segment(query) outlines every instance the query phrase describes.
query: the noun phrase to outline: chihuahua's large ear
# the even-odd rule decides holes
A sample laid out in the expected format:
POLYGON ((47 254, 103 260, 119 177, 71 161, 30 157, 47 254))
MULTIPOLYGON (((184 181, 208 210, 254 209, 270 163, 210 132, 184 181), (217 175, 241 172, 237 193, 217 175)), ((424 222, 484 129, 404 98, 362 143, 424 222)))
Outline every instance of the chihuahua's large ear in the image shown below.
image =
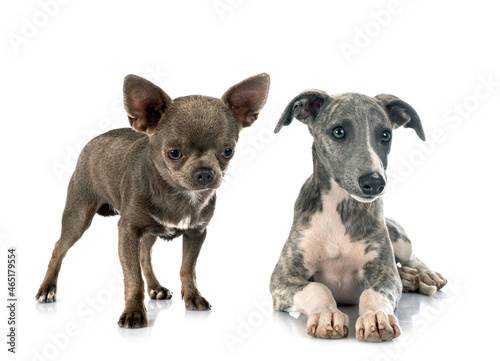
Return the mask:
POLYGON ((151 82, 141 77, 130 74, 125 77, 123 89, 124 99, 124 105, 131 127, 137 131, 144 132, 151 136, 163 114, 172 103, 172 99, 160 88, 151 82))
POLYGON ((277 134, 283 126, 288 126, 292 121, 295 118, 306 124, 315 119, 326 99, 329 97, 327 93, 319 90, 306 90, 295 97, 287 106, 283 112, 277 125, 274 131, 277 134))
POLYGON ((414 129, 421 140, 425 141, 425 134, 419 117, 415 110, 408 104, 395 96, 387 94, 381 94, 374 97, 382 104, 382 106, 386 111, 393 126, 393 128, 397 128, 401 126, 414 129))
POLYGON ((230 110, 238 122, 239 129, 251 126, 257 118, 260 111, 266 103, 270 84, 270 76, 266 73, 262 73, 248 78, 233 86, 226 91, 221 98, 222 101, 227 104, 230 110))

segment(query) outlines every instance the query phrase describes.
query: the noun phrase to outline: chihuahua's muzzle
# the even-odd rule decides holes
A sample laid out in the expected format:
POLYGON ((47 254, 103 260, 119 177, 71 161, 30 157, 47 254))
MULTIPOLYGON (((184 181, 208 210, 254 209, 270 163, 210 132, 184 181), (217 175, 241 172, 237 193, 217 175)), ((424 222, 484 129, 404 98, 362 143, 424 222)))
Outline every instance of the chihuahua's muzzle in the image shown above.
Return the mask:
POLYGON ((196 169, 192 172, 192 176, 194 180, 194 182, 200 186, 200 189, 204 189, 210 187, 210 186, 213 182, 215 177, 215 173, 213 169, 204 167, 206 168, 200 168, 196 169))

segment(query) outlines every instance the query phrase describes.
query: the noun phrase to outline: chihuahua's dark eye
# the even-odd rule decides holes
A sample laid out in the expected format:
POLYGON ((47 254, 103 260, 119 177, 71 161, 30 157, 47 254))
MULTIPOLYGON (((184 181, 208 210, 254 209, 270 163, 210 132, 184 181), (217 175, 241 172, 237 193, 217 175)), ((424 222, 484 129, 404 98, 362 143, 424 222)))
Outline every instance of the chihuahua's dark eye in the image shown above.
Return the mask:
POLYGON ((381 137, 381 141, 384 142, 388 142, 391 138, 391 132, 387 130, 384 130, 382 133, 381 137))
POLYGON ((233 149, 229 148, 226 148, 222 154, 223 157, 227 159, 229 159, 233 156, 234 152, 233 149))
POLYGON ((333 137, 337 139, 341 139, 345 138, 346 134, 346 133, 343 127, 340 126, 333 129, 332 132, 333 137))
POLYGON ((177 149, 173 149, 173 150, 168 151, 168 155, 170 159, 175 160, 179 160, 182 156, 182 155, 181 151, 177 149))

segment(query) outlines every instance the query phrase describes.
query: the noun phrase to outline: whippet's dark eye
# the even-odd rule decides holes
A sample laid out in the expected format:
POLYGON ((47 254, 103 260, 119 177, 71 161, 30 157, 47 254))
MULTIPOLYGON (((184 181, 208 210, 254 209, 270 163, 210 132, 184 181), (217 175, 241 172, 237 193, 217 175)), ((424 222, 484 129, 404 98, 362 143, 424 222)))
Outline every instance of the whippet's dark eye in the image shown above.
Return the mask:
POLYGON ((234 152, 233 149, 229 148, 226 148, 222 154, 223 157, 227 159, 229 159, 233 156, 234 152))
POLYGON ((344 128, 339 126, 339 127, 334 128, 332 131, 332 135, 337 139, 341 139, 345 138, 346 134, 344 128))
POLYGON ((381 137, 381 141, 384 142, 388 142, 391 138, 391 132, 386 130, 385 129, 382 133, 381 137))
POLYGON ((179 160, 182 156, 182 155, 181 151, 177 149, 173 149, 173 150, 168 151, 168 155, 170 159, 175 160, 179 160))

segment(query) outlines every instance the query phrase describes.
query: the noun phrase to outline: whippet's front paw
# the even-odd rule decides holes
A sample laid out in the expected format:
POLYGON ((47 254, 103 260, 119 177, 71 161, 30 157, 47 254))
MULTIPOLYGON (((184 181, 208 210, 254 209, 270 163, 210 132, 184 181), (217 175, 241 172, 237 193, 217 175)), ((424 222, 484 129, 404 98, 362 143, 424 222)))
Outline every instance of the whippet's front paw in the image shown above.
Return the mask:
POLYGON ((336 339, 346 337, 348 334, 349 319, 347 315, 339 311, 332 312, 328 311, 323 311, 325 312, 311 314, 308 318, 306 331, 308 335, 321 338, 336 339))
POLYGON ((391 314, 387 314, 382 311, 372 312, 370 311, 359 317, 356 323, 356 339, 372 342, 378 342, 393 339, 401 335, 401 332, 397 318, 391 314))

